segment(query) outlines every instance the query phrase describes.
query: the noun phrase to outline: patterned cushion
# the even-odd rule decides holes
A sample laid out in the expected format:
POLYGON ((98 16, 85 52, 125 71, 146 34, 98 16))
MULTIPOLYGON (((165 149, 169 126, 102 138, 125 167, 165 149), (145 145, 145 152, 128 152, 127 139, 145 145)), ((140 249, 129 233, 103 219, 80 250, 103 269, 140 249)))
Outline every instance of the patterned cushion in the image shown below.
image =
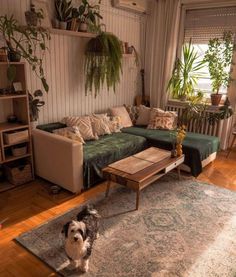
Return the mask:
POLYGON ((89 116, 81 116, 79 117, 73 116, 71 117, 65 117, 62 121, 62 123, 64 123, 69 127, 77 126, 84 140, 97 140, 98 138, 99 137, 95 134, 93 132, 91 121, 89 116))
POLYGON ((107 123, 109 119, 107 116, 107 114, 94 114, 90 116, 92 126, 94 134, 98 135, 99 136, 105 135, 107 134, 111 134, 111 132, 109 128, 108 123, 107 123))
POLYGON ((149 124, 150 116, 151 108, 141 105, 140 107, 139 114, 138 119, 137 117, 136 125, 140 125, 144 126, 145 124, 145 126, 149 124))
POLYGON ((131 120, 134 125, 136 124, 136 120, 138 119, 139 115, 140 106, 128 106, 124 105, 129 115, 131 120))
POLYGON ((118 116, 113 116, 115 117, 110 117, 112 118, 108 119, 107 123, 109 127, 111 133, 116 133, 121 132, 121 130, 123 127, 121 123, 121 118, 118 116))
POLYGON ((133 126, 133 124, 127 111, 125 107, 123 106, 119 107, 114 107, 109 109, 110 112, 112 116, 119 116, 121 120, 121 123, 123 127, 129 127, 133 126))
POLYGON ((172 130, 176 127, 175 124, 177 116, 177 112, 167 111, 166 112, 162 110, 157 108, 153 108, 152 110, 151 108, 150 119, 147 129, 163 129, 172 130))
POLYGON ((69 127, 52 130, 54 131, 52 132, 58 135, 63 136, 68 138, 79 142, 84 144, 85 142, 77 126, 72 126, 74 127, 69 127))

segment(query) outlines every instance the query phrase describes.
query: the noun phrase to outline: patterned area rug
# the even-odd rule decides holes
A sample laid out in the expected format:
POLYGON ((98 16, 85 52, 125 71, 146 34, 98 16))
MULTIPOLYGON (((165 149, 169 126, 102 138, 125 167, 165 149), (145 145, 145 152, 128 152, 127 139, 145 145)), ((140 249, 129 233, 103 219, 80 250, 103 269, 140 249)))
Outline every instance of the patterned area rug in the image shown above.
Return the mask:
MULTIPOLYGON (((176 175, 168 175, 142 191, 141 196, 140 209, 134 212, 135 202, 135 193, 122 187, 113 190, 108 199, 100 198, 95 206, 102 216, 100 232, 100 236, 95 244, 90 262, 89 272, 83 276, 111 277, 115 276, 126 277, 236 277, 236 193, 231 191, 205 184, 199 183, 191 179, 176 181, 176 175)), ((60 234, 63 224, 74 218, 81 208, 77 208, 51 220, 37 228, 21 235, 16 240, 27 249, 63 276, 77 276, 81 274, 72 269, 64 253, 62 235, 60 234)))

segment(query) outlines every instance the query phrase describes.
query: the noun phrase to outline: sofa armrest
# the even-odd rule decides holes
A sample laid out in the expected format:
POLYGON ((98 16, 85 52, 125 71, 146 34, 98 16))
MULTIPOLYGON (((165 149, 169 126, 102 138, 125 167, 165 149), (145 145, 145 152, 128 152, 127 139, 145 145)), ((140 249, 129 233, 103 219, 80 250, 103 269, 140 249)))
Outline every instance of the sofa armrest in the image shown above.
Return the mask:
POLYGON ((36 129, 32 131, 34 154, 35 166, 36 174, 41 177, 70 191, 74 193, 80 193, 83 188, 83 144, 79 143, 67 138, 54 134, 40 130, 36 129))

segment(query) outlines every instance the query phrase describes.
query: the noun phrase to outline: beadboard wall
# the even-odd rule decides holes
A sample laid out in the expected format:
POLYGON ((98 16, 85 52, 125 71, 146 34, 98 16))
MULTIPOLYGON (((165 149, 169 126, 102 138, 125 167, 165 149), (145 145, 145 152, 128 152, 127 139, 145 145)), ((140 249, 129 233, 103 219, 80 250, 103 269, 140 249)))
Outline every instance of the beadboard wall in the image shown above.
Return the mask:
MULTIPOLYGON (((88 39, 56 34, 52 34, 49 44, 49 52, 46 53, 45 62, 45 70, 46 76, 50 89, 47 95, 43 96, 46 104, 42 109, 40 113, 39 124, 53 122, 60 120, 67 115, 81 115, 88 114, 92 112, 101 112, 106 111, 108 107, 126 104, 132 104, 136 94, 141 93, 141 82, 139 72, 140 68, 136 68, 134 57, 123 58, 123 73, 120 84, 117 87, 116 92, 103 90, 96 99, 91 95, 85 96, 84 85, 83 63, 84 59, 84 48, 88 39)), ((111 6, 111 0, 102 0, 101 13, 103 17, 103 21, 106 25, 106 31, 112 32, 118 36, 121 40, 129 42, 130 45, 134 45, 140 55, 142 61, 143 54, 140 49, 144 49, 144 41, 146 20, 144 15, 136 14, 117 9, 111 6)), ((29 9, 30 0, 0 0, 0 14, 14 15, 22 24, 25 24, 24 12, 29 9)), ((29 90, 32 91, 41 87, 41 83, 31 72, 30 68, 27 65, 27 81, 29 90)), ((11 113, 11 108, 7 103, 0 103, 0 121, 6 121, 5 114, 11 113)), ((48 0, 51 7, 52 0, 48 0)))

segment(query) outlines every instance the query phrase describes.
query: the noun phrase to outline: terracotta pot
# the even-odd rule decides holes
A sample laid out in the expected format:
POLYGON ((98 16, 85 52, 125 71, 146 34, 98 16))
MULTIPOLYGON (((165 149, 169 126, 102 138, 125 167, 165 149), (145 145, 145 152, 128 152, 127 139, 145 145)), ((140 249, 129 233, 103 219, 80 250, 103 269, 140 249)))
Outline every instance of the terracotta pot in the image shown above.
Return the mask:
POLYGON ((80 21, 79 30, 79 31, 83 32, 87 32, 88 28, 88 27, 87 23, 81 22, 80 21))
POLYGON ((211 102, 213 106, 218 106, 220 103, 222 96, 222 94, 211 94, 211 102))
POLYGON ((67 29, 67 22, 60 21, 59 23, 60 29, 65 30, 67 29))

